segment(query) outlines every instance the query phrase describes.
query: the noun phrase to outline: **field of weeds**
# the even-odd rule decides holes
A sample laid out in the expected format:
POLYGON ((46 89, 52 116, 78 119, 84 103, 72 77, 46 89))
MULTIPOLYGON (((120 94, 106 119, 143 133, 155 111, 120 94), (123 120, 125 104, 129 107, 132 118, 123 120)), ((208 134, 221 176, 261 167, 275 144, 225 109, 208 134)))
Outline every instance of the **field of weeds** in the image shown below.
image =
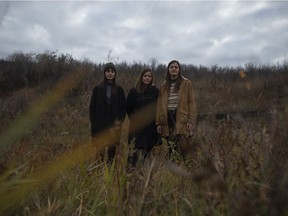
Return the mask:
MULTIPOLYGON (((113 138, 109 137, 105 131, 98 136, 97 146, 91 144, 88 109, 93 86, 102 79, 102 74, 93 72, 88 68, 74 67, 76 69, 53 84, 43 84, 28 88, 23 88, 1 98, 1 131, 0 210, 0 215, 134 215, 276 215, 288 215, 288 165, 287 161, 288 119, 288 92, 287 87, 288 75, 287 66, 284 71, 267 76, 261 75, 251 78, 247 71, 238 71, 233 81, 221 73, 221 77, 211 72, 204 77, 196 78, 186 71, 186 76, 193 80, 197 98, 198 125, 192 141, 189 156, 184 160, 175 152, 173 162, 167 159, 167 142, 155 147, 151 156, 142 164, 138 164, 136 170, 130 171, 127 162, 129 148, 126 137, 129 120, 125 120, 122 139, 117 156, 112 164, 98 161, 98 156, 113 138)), ((126 92, 134 85, 135 79, 127 80, 127 76, 132 77, 130 72, 123 72, 118 77, 118 83, 124 86, 126 92)), ((165 76, 160 72, 155 75, 156 84, 165 76)))

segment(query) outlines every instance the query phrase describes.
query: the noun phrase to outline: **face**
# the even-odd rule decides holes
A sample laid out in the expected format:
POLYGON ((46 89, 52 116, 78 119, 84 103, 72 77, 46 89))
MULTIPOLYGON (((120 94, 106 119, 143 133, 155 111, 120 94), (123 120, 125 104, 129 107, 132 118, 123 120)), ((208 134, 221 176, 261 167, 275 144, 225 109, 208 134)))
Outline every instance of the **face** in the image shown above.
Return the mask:
POLYGON ((180 70, 179 65, 175 62, 176 63, 172 63, 169 67, 168 70, 169 68, 169 73, 172 80, 174 80, 178 78, 180 70))
POLYGON ((112 69, 110 68, 105 71, 105 76, 108 82, 111 81, 112 82, 114 80, 115 76, 115 71, 112 69))
POLYGON ((152 73, 151 71, 148 71, 144 73, 142 77, 142 82, 146 85, 152 84, 151 83, 153 78, 152 73))

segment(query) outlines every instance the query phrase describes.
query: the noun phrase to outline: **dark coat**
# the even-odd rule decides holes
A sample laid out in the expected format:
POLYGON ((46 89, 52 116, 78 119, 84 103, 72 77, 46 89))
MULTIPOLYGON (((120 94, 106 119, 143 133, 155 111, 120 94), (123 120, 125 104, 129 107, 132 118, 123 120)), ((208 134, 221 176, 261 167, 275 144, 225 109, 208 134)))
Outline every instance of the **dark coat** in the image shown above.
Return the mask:
POLYGON ((106 95, 106 87, 104 83, 102 83, 94 88, 89 107, 90 111, 91 134, 93 138, 98 132, 99 132, 105 129, 112 128, 117 122, 121 127, 126 115, 126 100, 123 88, 117 85, 116 84, 114 91, 116 92, 112 96, 109 105, 106 95))
POLYGON ((155 123, 156 109, 156 105, 159 92, 158 88, 154 86, 150 86, 149 88, 144 91, 144 93, 140 93, 134 88, 130 89, 127 98, 127 113, 130 121, 129 128, 129 142, 134 142, 136 148, 151 148, 159 141, 159 137, 156 128, 155 123))

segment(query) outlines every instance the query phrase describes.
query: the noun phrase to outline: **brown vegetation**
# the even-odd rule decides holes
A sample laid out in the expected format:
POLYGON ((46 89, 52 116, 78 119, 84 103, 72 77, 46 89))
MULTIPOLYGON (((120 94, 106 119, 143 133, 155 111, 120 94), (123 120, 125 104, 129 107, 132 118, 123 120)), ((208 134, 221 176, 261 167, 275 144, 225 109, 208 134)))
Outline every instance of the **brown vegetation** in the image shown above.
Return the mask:
MULTIPOLYGON (((118 156, 114 164, 99 163, 95 158, 111 140, 105 133, 99 134, 97 148, 91 145, 88 112, 89 101, 94 85, 103 79, 102 64, 93 64, 87 60, 77 61, 70 56, 47 52, 43 54, 30 54, 16 53, 0 61, 1 100, 0 105, 1 122, 0 129, 1 162, 0 173, 1 213, 7 215, 186 215, 287 215, 288 183, 287 143, 288 137, 288 65, 268 66, 255 66, 248 63, 245 68, 222 68, 215 66, 209 68, 201 66, 183 65, 183 75, 193 80, 197 98, 198 122, 197 130, 191 144, 190 155, 185 161, 175 154, 174 162, 167 162, 167 142, 155 148, 153 156, 131 173, 126 173, 128 149, 127 141, 124 133, 118 156)), ((118 70, 117 77, 118 83, 124 87, 126 94, 133 85, 141 69, 149 65, 138 63, 128 64, 124 62, 117 64, 118 70)), ((153 65, 155 74, 155 83, 159 86, 165 75, 165 65, 153 65)), ((126 120, 123 129, 125 133, 129 121, 126 120)))

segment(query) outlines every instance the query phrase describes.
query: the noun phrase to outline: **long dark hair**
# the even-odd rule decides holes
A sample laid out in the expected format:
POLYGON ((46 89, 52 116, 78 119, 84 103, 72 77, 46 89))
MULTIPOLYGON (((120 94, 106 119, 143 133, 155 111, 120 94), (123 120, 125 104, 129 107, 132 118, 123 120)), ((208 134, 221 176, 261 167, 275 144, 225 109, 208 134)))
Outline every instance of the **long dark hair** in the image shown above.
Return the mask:
POLYGON ((153 83, 153 78, 154 76, 152 70, 149 68, 144 68, 140 73, 136 82, 135 87, 137 91, 137 92, 142 93, 146 90, 146 88, 152 85, 153 83), (151 72, 152 76, 152 78, 151 83, 147 86, 144 84, 142 79, 143 75, 147 72, 151 72))
POLYGON ((179 91, 181 83, 183 79, 181 71, 181 66, 179 62, 180 61, 174 60, 173 60, 169 62, 167 67, 165 80, 166 80, 167 91, 169 91, 171 86, 171 84, 172 82, 176 82, 175 88, 174 91, 177 92, 179 91), (172 81, 171 77, 170 78, 169 68, 171 64, 172 64, 175 63, 178 65, 179 69, 179 73, 178 77, 176 81, 172 81))

